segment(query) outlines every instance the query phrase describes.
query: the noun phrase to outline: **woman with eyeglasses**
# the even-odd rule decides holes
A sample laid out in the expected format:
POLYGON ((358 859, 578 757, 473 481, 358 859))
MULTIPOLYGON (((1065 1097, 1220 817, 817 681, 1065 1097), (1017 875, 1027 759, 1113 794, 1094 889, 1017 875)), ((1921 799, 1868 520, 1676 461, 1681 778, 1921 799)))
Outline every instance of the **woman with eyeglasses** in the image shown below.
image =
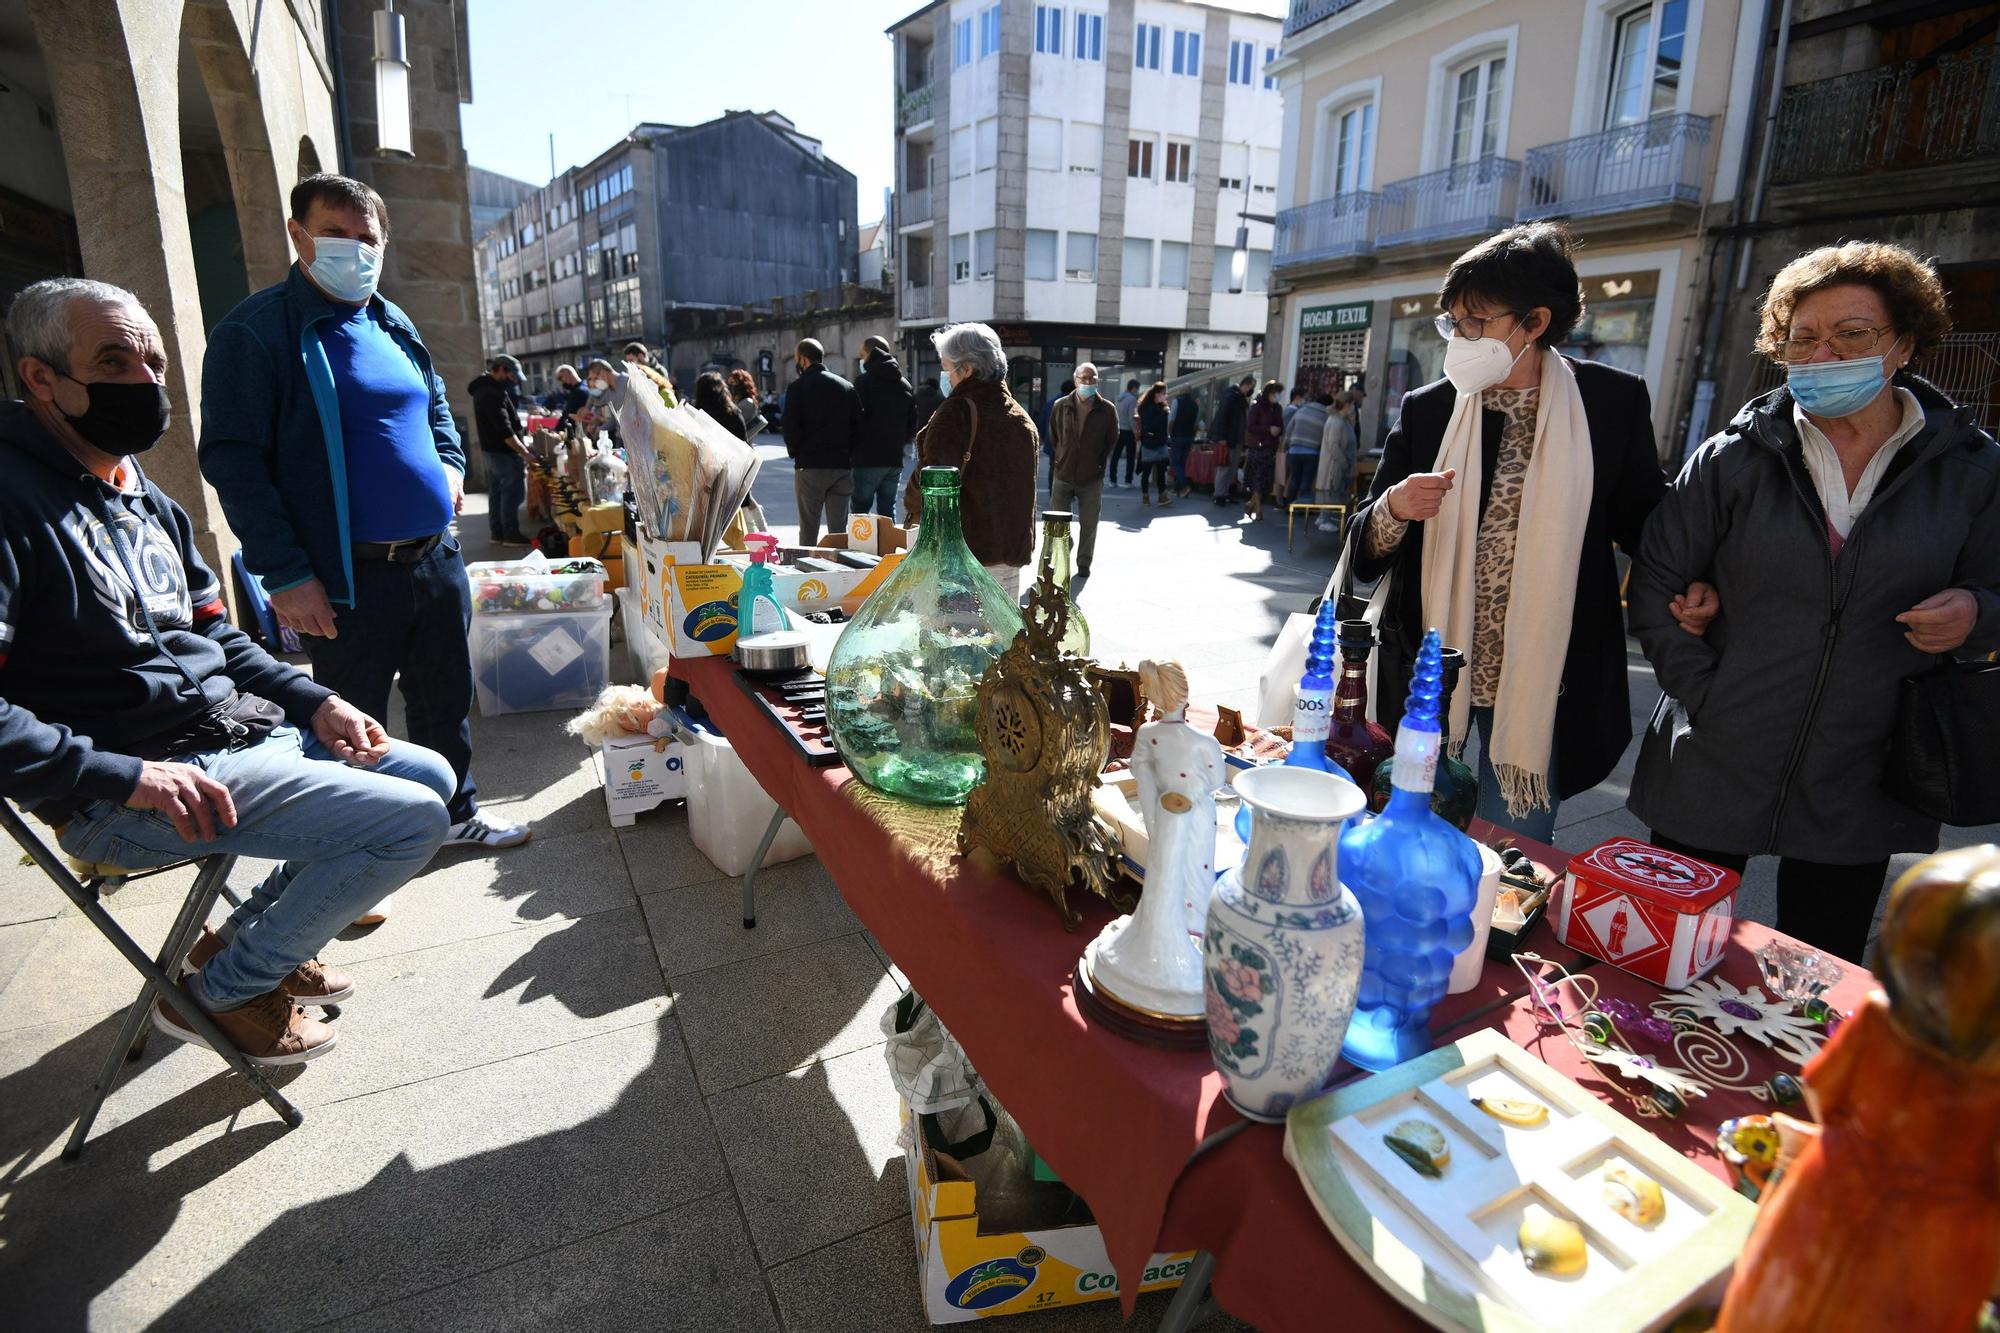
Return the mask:
POLYGON ((1480 733, 1478 816, 1539 841, 1549 841, 1560 800, 1595 787, 1613 770, 1631 736, 1626 652, 1614 544, 1632 552, 1665 484, 1654 445, 1649 390, 1641 378, 1600 364, 1569 359, 1554 350, 1581 317, 1582 296, 1567 232, 1550 222, 1504 230, 1465 253, 1450 267, 1438 297, 1446 378, 1407 393, 1368 498, 1356 513, 1353 573, 1360 582, 1389 577, 1373 696, 1379 721, 1393 729, 1401 711, 1417 646, 1427 626, 1468 655, 1468 670, 1453 696, 1449 730, 1455 743, 1480 733))
POLYGON ((1785 366, 1786 384, 1752 401, 1693 455, 1649 524, 1629 588, 1631 623, 1666 693, 1643 742, 1629 804, 1662 844, 1740 870, 1750 855, 1777 854, 1777 928, 1847 960, 1862 959, 1891 855, 1935 850, 1939 825, 1893 799, 1881 786, 1901 679, 1924 672, 1940 653, 1979 657, 2000 646, 2000 446, 1910 366, 1950 331, 1944 292, 1929 262, 1893 243, 1853 242, 1805 253, 1781 270, 1764 296, 1757 349, 1785 366), (1712 583, 1720 606, 1706 632, 1677 623, 1688 580, 1712 583))

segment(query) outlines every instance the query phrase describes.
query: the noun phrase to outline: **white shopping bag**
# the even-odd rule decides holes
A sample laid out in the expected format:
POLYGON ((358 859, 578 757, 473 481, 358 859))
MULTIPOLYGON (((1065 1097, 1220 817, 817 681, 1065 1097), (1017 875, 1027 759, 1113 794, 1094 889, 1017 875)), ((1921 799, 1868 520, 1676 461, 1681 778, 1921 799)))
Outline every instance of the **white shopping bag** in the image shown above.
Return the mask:
MULTIPOLYGON (((1266 728, 1291 724, 1295 692, 1305 668, 1312 629, 1316 618, 1314 614, 1294 613, 1288 616, 1273 643, 1260 677, 1258 703, 1252 724, 1266 728)), ((1354 544, 1362 539, 1359 523, 1350 526, 1348 537, 1322 598, 1336 597, 1347 582, 1354 544)), ((1394 574, 1386 573, 1377 582, 1363 614, 1379 638, 1379 629, 1394 574)), ((1375 673, 1378 654, 1371 654, 1369 662, 1369 685, 1371 701, 1375 696, 1375 673)))

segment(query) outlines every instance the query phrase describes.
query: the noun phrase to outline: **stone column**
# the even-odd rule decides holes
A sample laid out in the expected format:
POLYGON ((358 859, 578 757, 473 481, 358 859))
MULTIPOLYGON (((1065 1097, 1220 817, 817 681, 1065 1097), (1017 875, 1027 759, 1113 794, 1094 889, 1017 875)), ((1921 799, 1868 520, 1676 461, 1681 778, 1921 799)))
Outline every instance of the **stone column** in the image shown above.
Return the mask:
POLYGON ((1122 322, 1122 248, 1125 232, 1131 88, 1135 29, 1135 0, 1111 0, 1105 20, 1105 89, 1103 115, 1103 153, 1100 172, 1100 214, 1096 276, 1096 322, 1114 326, 1122 322))
POLYGON ((1028 183, 1027 146, 1034 11, 1033 0, 1002 0, 996 167, 996 265, 993 317, 1014 322, 1025 317, 1024 291, 1026 202, 1028 183))
POLYGON ((933 130, 929 168, 932 226, 930 318, 937 325, 948 323, 951 287, 950 232, 950 201, 952 185, 949 151, 951 129, 952 39, 951 7, 947 5, 938 7, 934 19, 930 82, 933 92, 933 130))
POLYGON ((1211 8, 1206 14, 1198 135, 1195 153, 1195 195, 1192 223, 1186 329, 1198 331, 1207 330, 1212 318, 1214 251, 1218 207, 1221 136, 1223 125, 1230 37, 1228 12, 1211 8))

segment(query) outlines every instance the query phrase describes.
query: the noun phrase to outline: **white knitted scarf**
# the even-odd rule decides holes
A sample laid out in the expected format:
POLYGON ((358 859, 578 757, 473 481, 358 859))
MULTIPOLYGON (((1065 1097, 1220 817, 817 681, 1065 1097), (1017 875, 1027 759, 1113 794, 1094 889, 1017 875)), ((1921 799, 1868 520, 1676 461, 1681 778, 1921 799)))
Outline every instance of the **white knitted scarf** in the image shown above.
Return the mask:
MULTIPOLYGON (((1548 777, 1558 695, 1569 642, 1581 547, 1593 490, 1594 471, 1588 422, 1572 370, 1558 353, 1543 348, 1534 448, 1526 471, 1504 630, 1504 655, 1495 706, 1490 755, 1509 813, 1518 818, 1552 803, 1548 777)), ((1444 643, 1472 651, 1476 554, 1483 485, 1481 394, 1459 394, 1433 470, 1457 469, 1457 476, 1436 517, 1425 524, 1421 588, 1426 620, 1441 630, 1444 643)), ((1470 728, 1471 690, 1463 687, 1454 693, 1450 723, 1454 749, 1462 747, 1470 728)))

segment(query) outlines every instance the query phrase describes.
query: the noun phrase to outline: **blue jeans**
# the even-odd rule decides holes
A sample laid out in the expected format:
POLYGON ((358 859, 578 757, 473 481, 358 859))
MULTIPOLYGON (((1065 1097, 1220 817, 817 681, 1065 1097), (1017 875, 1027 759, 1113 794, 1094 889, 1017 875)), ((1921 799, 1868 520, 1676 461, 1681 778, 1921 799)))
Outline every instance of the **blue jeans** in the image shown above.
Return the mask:
POLYGON ((1193 439, 1169 440, 1169 460, 1172 484, 1176 492, 1187 489, 1189 483, 1186 472, 1186 462, 1194 443, 1193 439))
POLYGON ((467 820, 477 811, 476 788, 470 774, 472 743, 469 716, 475 695, 467 636, 472 612, 469 585, 456 540, 448 535, 426 557, 412 564, 356 559, 353 565, 356 607, 334 607, 337 638, 301 635, 317 680, 386 725, 392 683, 400 683, 409 739, 443 757, 457 777, 457 790, 448 800, 453 823, 467 820))
POLYGON ((854 467, 853 472, 853 491, 849 513, 875 513, 893 520, 902 471, 899 465, 888 467, 854 467))
POLYGON ((1311 491, 1315 479, 1319 461, 1318 453, 1287 452, 1287 473, 1286 504, 1296 503, 1311 491))
POLYGON ((444 803, 456 782, 443 757, 400 740, 371 768, 337 762, 319 740, 286 725, 248 749, 207 751, 183 758, 229 789, 238 822, 209 843, 187 844, 165 815, 99 799, 78 812, 64 829, 59 844, 72 856, 138 870, 193 856, 223 853, 282 861, 230 918, 231 943, 202 969, 200 997, 213 1009, 226 1011, 270 992, 299 964, 313 958, 334 935, 420 871, 439 848, 450 824, 444 803))
POLYGON ((519 537, 519 510, 525 499, 525 461, 511 451, 502 452, 486 451, 482 455, 488 478, 488 512, 490 536, 496 541, 519 537))
MULTIPOLYGON (((1548 778, 1551 804, 1531 811, 1525 818, 1516 819, 1509 814, 1490 755, 1494 713, 1492 707, 1474 707, 1471 711, 1471 725, 1479 738, 1480 750, 1476 815, 1498 826, 1512 830, 1523 837, 1546 844, 1551 842, 1560 801, 1556 794, 1557 775, 1553 740, 1551 744, 1548 778)), ((1469 688, 1464 681, 1460 688, 1469 688)))

